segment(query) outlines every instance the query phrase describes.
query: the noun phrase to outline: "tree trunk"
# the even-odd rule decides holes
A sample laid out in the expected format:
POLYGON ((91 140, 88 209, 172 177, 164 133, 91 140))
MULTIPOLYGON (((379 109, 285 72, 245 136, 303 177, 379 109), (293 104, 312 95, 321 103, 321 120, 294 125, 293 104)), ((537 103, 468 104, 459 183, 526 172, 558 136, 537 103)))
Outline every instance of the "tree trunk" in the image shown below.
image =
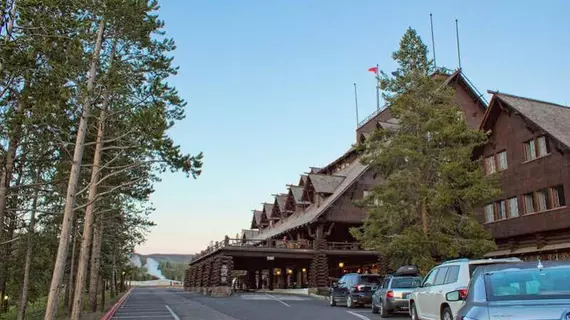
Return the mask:
POLYGON ((422 230, 425 236, 429 235, 428 234, 429 228, 428 214, 426 206, 426 202, 425 199, 422 199, 421 202, 421 214, 422 226, 422 230))
POLYGON ((105 21, 103 18, 99 23, 96 42, 91 62, 87 87, 87 93, 83 104, 82 113, 78 129, 74 152, 73 160, 68 185, 62 227, 60 235, 59 244, 48 297, 44 320, 54 320, 57 314, 57 310, 59 299, 59 288, 61 284, 66 265, 70 229, 73 220, 77 185, 79 179, 88 119, 92 100, 92 96, 103 38, 105 26, 105 21))
MULTIPOLYGON (((9 20, 6 32, 5 43, 8 43, 13 30, 15 17, 16 17, 16 0, 13 0, 11 5, 10 12, 9 20)), ((6 5, 3 9, 0 20, 0 35, 2 31, 2 28, 5 22, 4 17, 4 12, 7 11, 8 7, 7 1, 6 0, 6 5)), ((3 70, 3 65, 1 61, 0 62, 0 74, 3 70)))
MULTIPOLYGON (((105 311, 105 298, 106 291, 105 282, 104 280, 100 275, 99 280, 99 287, 101 290, 101 298, 100 311, 103 312, 105 311)), ((96 312, 96 310, 92 311, 95 312, 96 312)), ((96 296, 95 298, 97 298, 96 296)))
MULTIPOLYGON (((6 156, 5 155, 4 167, 0 175, 0 244, 5 240, 9 240, 4 233, 4 228, 6 217, 6 210, 9 190, 13 175, 16 153, 21 136, 22 122, 18 117, 22 117, 26 108, 26 105, 24 101, 20 100, 15 113, 15 124, 12 131, 6 156)), ((6 277, 5 272, 9 258, 8 244, 0 245, 0 292, 4 292, 5 290, 6 277)))
MULTIPOLYGON (((110 87, 105 90, 104 98, 100 114, 93 162, 86 210, 84 220, 84 225, 82 241, 78 263, 75 292, 73 306, 70 320, 79 320, 83 307, 83 296, 85 283, 87 276, 87 269, 92 241, 93 222, 95 217, 94 213, 95 209, 97 193, 97 188, 100 176, 101 160, 103 152, 103 140, 105 129, 106 112, 109 105, 110 93, 110 87)), ((95 243, 93 250, 97 251, 96 264, 95 269, 92 264, 92 271, 91 278, 94 291, 94 312, 96 311, 97 297, 97 287, 99 270, 100 244, 95 249, 95 243)), ((116 46, 116 40, 111 50, 110 57, 111 64, 114 58, 116 46)), ((91 291, 90 293, 90 302, 91 300, 91 291)), ((110 64, 109 68, 113 68, 110 64)))
POLYGON ((65 304, 64 304, 67 308, 70 314, 72 309, 72 304, 74 292, 74 288, 75 280, 74 282, 75 270, 76 245, 77 241, 76 236, 77 233, 78 223, 77 219, 74 219, 72 233, 71 237, 72 241, 71 255, 70 266, 69 276, 67 288, 67 293, 65 297, 65 304))
POLYGON ((110 290, 110 294, 111 298, 115 298, 116 294, 116 250, 115 248, 113 253, 112 260, 112 268, 111 277, 110 290))
MULTIPOLYGON (((29 280, 33 246, 33 240, 35 231, 36 213, 39 193, 36 189, 32 203, 32 208, 29 227, 28 229, 27 246, 27 250, 25 260, 24 272, 24 276, 21 289, 21 294, 19 304, 20 304, 17 317, 18 320, 24 320, 27 305, 28 291, 29 280)), ((40 180, 41 171, 42 170, 38 169, 37 176, 35 180, 37 184, 40 180)))
POLYGON ((103 232, 104 220, 104 214, 102 214, 97 218, 98 220, 94 227, 93 240, 90 272, 89 291, 89 304, 91 312, 97 312, 97 296, 98 290, 97 281, 100 275, 100 265, 101 249, 103 232))

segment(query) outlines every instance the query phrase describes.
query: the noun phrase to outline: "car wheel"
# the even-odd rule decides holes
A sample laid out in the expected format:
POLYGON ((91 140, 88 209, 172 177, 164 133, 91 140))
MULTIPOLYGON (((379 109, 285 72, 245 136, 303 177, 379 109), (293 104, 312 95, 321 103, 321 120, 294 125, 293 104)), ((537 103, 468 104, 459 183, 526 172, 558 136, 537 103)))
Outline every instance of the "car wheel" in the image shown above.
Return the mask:
POLYGON ((379 308, 376 306, 375 305, 373 301, 372 303, 372 313, 376 314, 379 313, 379 308))
POLYGON ((335 302, 334 297, 332 294, 329 298, 329 305, 332 307, 336 306, 336 300, 335 302))
POLYGON ((441 316, 441 319, 444 320, 453 320, 453 316, 450 308, 449 307, 445 307, 441 316))
POLYGON ((379 312, 381 317, 383 318, 387 318, 389 314, 388 313, 388 312, 385 307, 383 302, 382 301, 379 307, 379 312))
POLYGON ((348 308, 354 308, 355 306, 350 296, 347 296, 347 300, 346 305, 348 308))
POLYGON ((414 303, 411 303, 411 309, 410 307, 411 313, 411 319, 414 320, 419 320, 419 317, 418 316, 416 307, 414 303))

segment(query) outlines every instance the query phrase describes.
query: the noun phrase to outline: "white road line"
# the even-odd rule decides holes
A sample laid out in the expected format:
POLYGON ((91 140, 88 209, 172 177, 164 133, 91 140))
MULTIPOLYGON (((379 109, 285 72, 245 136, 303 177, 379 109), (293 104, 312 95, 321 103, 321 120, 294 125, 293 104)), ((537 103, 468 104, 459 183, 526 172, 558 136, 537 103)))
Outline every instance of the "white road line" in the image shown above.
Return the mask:
POLYGON ((173 311, 168 305, 165 305, 165 306, 171 314, 174 319, 176 320, 180 320, 180 319, 173 311))
POLYGON ((354 316, 364 320, 369 320, 371 319, 361 314, 359 314, 355 312, 349 311, 345 311, 348 313, 354 316))
POLYGON ((278 299, 278 298, 266 293, 266 295, 274 300, 279 302, 288 307, 289 307, 291 306, 280 299, 278 299))

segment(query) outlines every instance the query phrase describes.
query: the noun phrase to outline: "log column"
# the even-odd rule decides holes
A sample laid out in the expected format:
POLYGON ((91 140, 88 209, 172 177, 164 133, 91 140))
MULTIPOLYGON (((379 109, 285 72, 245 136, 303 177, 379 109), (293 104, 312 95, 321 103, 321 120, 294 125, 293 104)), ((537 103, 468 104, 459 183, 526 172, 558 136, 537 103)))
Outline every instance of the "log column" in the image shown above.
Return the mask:
POLYGON ((328 287, 329 277, 328 257, 323 251, 327 249, 326 237, 331 233, 334 224, 329 225, 327 232, 324 224, 318 224, 313 232, 308 227, 309 233, 314 240, 313 242, 313 246, 315 253, 310 264, 309 283, 309 287, 316 289, 328 287))

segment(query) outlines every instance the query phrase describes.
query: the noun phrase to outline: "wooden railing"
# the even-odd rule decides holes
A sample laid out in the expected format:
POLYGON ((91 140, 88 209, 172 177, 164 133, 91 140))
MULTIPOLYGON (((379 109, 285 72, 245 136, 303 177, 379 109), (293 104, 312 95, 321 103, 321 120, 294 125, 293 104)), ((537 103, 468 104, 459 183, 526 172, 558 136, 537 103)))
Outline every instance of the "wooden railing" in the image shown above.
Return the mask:
MULTIPOLYGON (((274 239, 265 240, 249 239, 238 239, 225 237, 222 241, 217 241, 213 243, 204 250, 195 255, 195 260, 226 247, 268 247, 275 248, 298 249, 313 249, 313 241, 305 239, 297 240, 286 240, 286 241, 274 239)), ((326 248, 329 250, 361 250, 360 244, 356 242, 327 242, 326 248)))
POLYGON ((361 250, 360 244, 357 242, 327 242, 327 249, 332 250, 361 250))

